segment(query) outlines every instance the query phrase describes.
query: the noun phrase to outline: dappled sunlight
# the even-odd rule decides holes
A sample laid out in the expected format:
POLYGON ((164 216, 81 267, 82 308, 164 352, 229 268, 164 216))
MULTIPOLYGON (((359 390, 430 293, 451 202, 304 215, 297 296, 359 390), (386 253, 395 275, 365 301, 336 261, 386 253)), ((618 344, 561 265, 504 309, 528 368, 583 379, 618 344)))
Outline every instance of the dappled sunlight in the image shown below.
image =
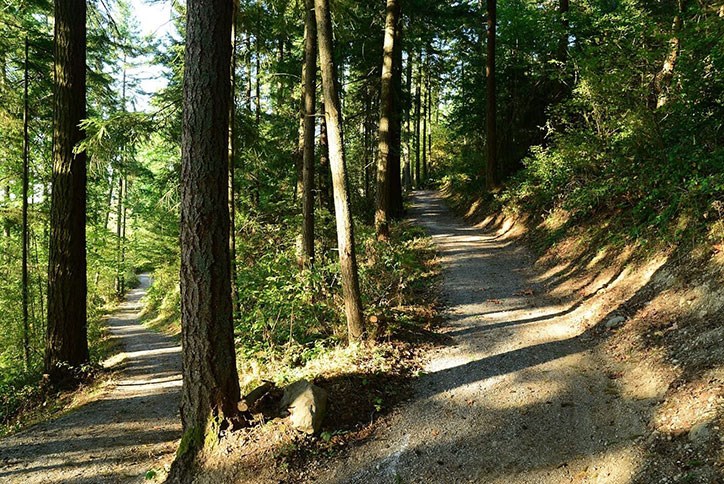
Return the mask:
POLYGON ((626 484, 635 482, 635 478, 640 468, 641 455, 633 445, 609 448, 594 455, 582 455, 558 465, 552 465, 537 469, 515 473, 515 476, 507 475, 491 479, 489 484, 509 484, 513 478, 517 481, 526 482, 540 482, 550 480, 552 475, 559 475, 562 482, 613 484, 626 484))
POLYGON ((39 425, 0 442, 0 454, 5 465, 0 472, 0 480, 7 479, 11 481, 68 482, 68 475, 75 475, 73 482, 97 482, 101 475, 109 481, 116 481, 122 476, 141 476, 162 459, 168 460, 173 454, 181 429, 178 411, 182 381, 180 370, 180 346, 172 339, 145 329, 139 321, 141 307, 139 302, 150 282, 148 276, 140 275, 141 287, 132 291, 107 323, 111 333, 124 347, 124 351, 104 362, 105 367, 115 371, 114 378, 105 387, 100 397, 81 406, 53 421, 39 425))
MULTIPOLYGON (((365 446, 364 459, 353 465, 362 468, 352 475, 348 469, 337 469, 333 482, 369 482, 396 476, 403 481, 446 482, 449 475, 463 476, 472 482, 565 482, 569 481, 631 483, 645 459, 641 439, 647 432, 648 401, 640 397, 656 393, 653 387, 628 388, 635 382, 617 381, 618 375, 602 371, 599 350, 589 330, 606 322, 614 310, 647 284, 665 262, 666 258, 632 270, 624 266, 630 254, 622 253, 615 264, 606 266, 606 252, 598 254, 593 266, 602 270, 584 276, 578 263, 564 263, 551 273, 535 276, 532 258, 510 241, 490 239, 489 232, 464 232, 440 209, 439 220, 419 219, 437 239, 446 273, 444 293, 450 308, 441 333, 454 339, 455 344, 437 349, 417 382, 417 397, 380 439, 391 444, 365 446), (549 296, 548 289, 558 290, 549 296)), ((440 202, 424 192, 417 197, 436 207, 440 202)), ((509 230, 500 220, 493 221, 490 231, 509 230)))
POLYGON ((595 371, 587 355, 571 355, 572 360, 557 365, 549 363, 544 368, 532 367, 486 379, 482 385, 460 385, 415 401, 410 411, 410 426, 403 426, 406 431, 393 446, 380 449, 380 454, 365 454, 362 469, 352 474, 340 473, 333 482, 389 482, 379 480, 383 475, 390 479, 396 477, 404 482, 411 479, 423 482, 449 482, 450 473, 473 482, 512 482, 530 478, 532 482, 566 482, 575 476, 585 478, 584 482, 629 483, 638 470, 641 454, 635 440, 644 430, 644 423, 627 413, 612 409, 606 400, 598 400, 595 395, 596 384, 587 373, 595 371), (419 459, 434 464, 419 468, 413 463, 419 459), (463 427, 451 425, 451 420, 464 422, 463 427), (435 419, 424 418, 429 413, 436 415, 435 419), (585 435, 580 434, 581 427, 588 429, 585 435))

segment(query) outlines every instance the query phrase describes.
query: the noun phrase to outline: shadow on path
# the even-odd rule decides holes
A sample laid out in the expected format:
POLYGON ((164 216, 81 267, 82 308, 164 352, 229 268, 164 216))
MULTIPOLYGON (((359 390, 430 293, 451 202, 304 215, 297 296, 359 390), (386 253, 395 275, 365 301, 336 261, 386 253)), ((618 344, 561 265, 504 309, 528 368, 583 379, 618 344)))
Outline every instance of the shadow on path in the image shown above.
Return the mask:
POLYGON ((181 385, 181 368, 180 347, 171 338, 145 329, 139 321, 142 299, 151 283, 149 275, 140 275, 140 287, 130 291, 125 300, 108 321, 109 328, 114 337, 119 339, 123 347, 121 368, 112 387, 99 398, 55 420, 34 426, 16 435, 0 440, 0 482, 44 483, 77 483, 130 482, 141 481, 147 471, 161 467, 161 461, 172 455, 181 432, 178 410, 181 385))
MULTIPOLYGON (((455 342, 435 351, 417 382, 414 400, 398 408, 372 439, 353 449, 343 463, 333 462, 315 477, 316 482, 394 483, 398 482, 441 483, 478 482, 493 483, 630 482, 644 458, 635 440, 646 431, 646 416, 641 403, 618 397, 611 382, 601 369, 593 340, 578 322, 586 313, 592 295, 569 305, 548 297, 533 268, 534 259, 521 244, 496 232, 471 227, 452 215, 436 192, 423 191, 413 194, 410 214, 414 222, 426 228, 435 243, 444 269, 443 296, 448 308, 443 334, 455 342)), ((604 292, 617 275, 598 289, 604 292)))

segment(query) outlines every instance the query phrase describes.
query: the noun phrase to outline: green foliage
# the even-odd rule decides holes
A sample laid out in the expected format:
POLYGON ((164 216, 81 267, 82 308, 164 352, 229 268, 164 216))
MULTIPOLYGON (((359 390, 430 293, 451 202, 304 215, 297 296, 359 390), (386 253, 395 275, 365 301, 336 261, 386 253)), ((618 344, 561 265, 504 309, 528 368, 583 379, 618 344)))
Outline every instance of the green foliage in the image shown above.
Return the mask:
POLYGON ((237 340, 247 351, 254 352, 262 348, 273 348, 288 343, 307 344, 321 335, 331 336, 335 333, 334 328, 339 326, 339 316, 334 300, 329 300, 330 294, 325 281, 336 285, 337 269, 333 261, 325 257, 320 258, 322 262, 309 271, 300 271, 297 266, 295 241, 300 219, 295 216, 275 223, 262 223, 250 220, 245 221, 245 229, 237 247, 239 258, 237 276, 240 310, 236 321, 237 340))
MULTIPOLYGON (((676 13, 676 1, 655 6, 634 0, 607 2, 591 0, 571 4, 571 34, 563 79, 566 83, 566 97, 547 100, 544 122, 533 120, 545 127, 545 140, 517 140, 522 156, 504 159, 505 170, 517 170, 519 160, 523 168, 508 180, 506 189, 495 197, 495 205, 542 215, 563 209, 569 225, 604 218, 613 219, 610 235, 678 242, 686 234, 705 234, 708 226, 719 217, 714 203, 724 197, 724 141, 721 121, 724 117, 724 59, 721 54, 724 28, 716 11, 703 5, 688 5, 681 14, 682 29, 671 27, 676 13), (654 91, 654 79, 671 53, 673 37, 680 43, 670 83, 654 91)), ((445 166, 452 172, 447 183, 471 199, 480 194, 479 168, 485 161, 468 147, 475 145, 459 137, 470 125, 454 125, 457 134, 451 144, 453 154, 445 166)), ((528 98, 539 98, 542 94, 537 87, 521 85, 514 70, 504 60, 498 75, 503 87, 497 98, 503 118, 517 109, 516 99, 507 92, 511 83, 528 98)), ((510 38, 532 33, 546 42, 540 59, 555 56, 554 31, 513 28, 501 36, 503 53, 510 38)), ((525 75, 540 77, 540 89, 555 89, 558 78, 545 63, 528 62, 525 75)), ((526 3, 510 2, 508 8, 526 3)), ((505 21, 505 9, 499 16, 505 21)))

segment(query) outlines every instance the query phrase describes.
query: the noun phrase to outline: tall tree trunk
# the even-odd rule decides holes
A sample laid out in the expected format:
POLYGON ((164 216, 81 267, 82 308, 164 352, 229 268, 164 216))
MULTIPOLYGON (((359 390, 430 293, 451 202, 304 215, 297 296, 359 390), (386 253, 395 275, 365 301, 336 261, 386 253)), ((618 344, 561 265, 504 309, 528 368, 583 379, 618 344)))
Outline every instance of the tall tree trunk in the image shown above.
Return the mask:
POLYGON ((232 3, 226 0, 188 0, 185 70, 184 74, 181 188, 181 268, 180 275, 183 363, 183 381, 181 413, 184 434, 169 478, 169 482, 188 482, 199 452, 207 445, 217 441, 219 432, 236 420, 238 413, 236 406, 241 397, 235 359, 230 276, 228 189, 228 153, 232 3))
MULTIPOLYGON (((259 39, 257 34, 255 38, 255 49, 256 51, 255 68, 256 66, 255 75, 255 133, 258 138, 260 136, 261 110, 261 60, 259 39)), ((253 180, 252 195, 253 205, 257 208, 260 204, 260 181, 259 174, 252 171, 251 175, 253 180)), ((259 170, 259 166, 254 166, 252 170, 259 170)))
POLYGON ((106 206, 104 223, 103 227, 107 230, 109 229, 110 217, 111 212, 113 207, 112 202, 115 184, 115 171, 111 166, 111 170, 109 182, 109 187, 108 194, 106 200, 107 201, 106 206))
POLYGON ((391 152, 393 133, 392 123, 393 111, 395 107, 394 96, 393 63, 395 59, 395 32, 400 12, 399 3, 395 0, 387 0, 386 7, 386 15, 381 82, 379 136, 377 168, 377 177, 375 224, 377 239, 384 240, 389 239, 389 228, 391 193, 391 152))
POLYGON ((652 81, 651 88, 651 92, 649 96, 649 108, 653 110, 663 107, 667 103, 668 99, 667 93, 673 77, 675 67, 678 60, 681 48, 680 37, 680 33, 682 25, 682 17, 684 6, 684 0, 677 1, 677 13, 674 18, 672 28, 672 37, 669 42, 669 51, 661 69, 657 72, 652 81))
POLYGON ((255 56, 255 106, 256 110, 255 115, 255 120, 257 131, 257 135, 260 126, 261 106, 261 59, 259 41, 258 37, 256 38, 255 47, 256 51, 255 56))
POLYGON ((392 74, 393 100, 393 106, 391 120, 391 141, 389 173, 390 183, 390 216, 394 219, 400 218, 403 213, 402 182, 401 175, 402 135, 402 118, 403 114, 402 91, 402 30, 403 26, 401 12, 398 16, 395 31, 395 42, 393 52, 393 70, 392 74))
POLYGON ((236 147, 236 115, 237 71, 238 21, 238 3, 234 0, 232 12, 232 26, 231 41, 232 45, 230 79, 231 84, 230 91, 229 116, 228 163, 229 183, 228 189, 230 225, 230 236, 229 240, 232 300, 232 306, 235 314, 240 313, 240 305, 237 281, 236 246, 236 181, 235 177, 237 152, 236 147))
POLYGON ((427 115, 427 151, 428 149, 427 158, 427 171, 429 171, 431 167, 432 163, 432 121, 433 123, 432 114, 433 97, 434 93, 431 86, 431 75, 428 71, 428 91, 426 111, 427 115))
POLYGON ((370 125, 369 120, 371 109, 371 97, 369 94, 369 86, 365 86, 365 90, 368 91, 364 97, 364 102, 362 123, 363 135, 363 159, 364 193, 365 201, 369 203, 370 195, 370 144, 370 125))
POLYGON ((304 134, 303 157, 303 189, 302 193, 303 209, 302 248, 305 267, 310 267, 314 262, 314 178, 315 158, 316 94, 317 46, 316 21, 314 11, 314 0, 305 0, 305 7, 306 11, 305 20, 304 71, 304 87, 303 91, 304 103, 304 134))
POLYGON ((564 65, 567 60, 569 37, 570 33, 568 11, 569 13, 569 0, 559 0, 559 13, 561 21, 562 34, 559 40, 558 51, 558 61, 564 65))
MULTIPOLYGON (((123 219, 125 211, 125 196, 124 189, 126 176, 125 172, 126 158, 126 146, 121 146, 118 172, 119 177, 116 228, 117 241, 116 266, 116 274, 115 287, 117 296, 121 298, 125 291, 125 276, 123 256, 123 219)), ((126 106, 126 72, 125 67, 122 76, 122 108, 125 113, 126 106)))
POLYGON ((496 28, 496 0, 487 0, 487 53, 486 68, 487 84, 486 135, 487 156, 486 165, 486 186, 488 190, 493 190, 499 185, 498 174, 497 149, 496 112, 495 58, 496 28))
POLYGON ((246 89, 247 112, 251 115, 253 102, 252 93, 252 69, 251 58, 252 54, 251 39, 251 33, 246 32, 245 37, 246 52, 245 53, 245 69, 247 78, 246 89))
POLYGON ((428 173, 427 146, 428 114, 429 92, 429 53, 425 65, 426 67, 424 93, 421 110, 422 124, 422 129, 421 133, 422 141, 421 155, 422 159, 422 179, 423 183, 427 183, 428 173))
MULTIPOLYGON (((299 106, 298 117, 298 140, 297 145, 292 155, 294 165, 296 173, 296 181, 294 189, 293 198, 295 205, 298 197, 301 198, 304 188, 303 172, 305 137, 305 120, 306 104, 305 94, 306 78, 308 70, 305 60, 303 58, 301 69, 301 80, 302 92, 299 106)), ((302 242, 299 239, 299 247, 298 262, 300 266, 304 266, 302 242)), ((304 46, 306 46, 308 34, 308 27, 305 22, 304 33, 304 46)), ((314 67, 316 78, 316 63, 314 67)))
MULTIPOLYGON (((124 195, 124 174, 121 167, 119 170, 118 189, 118 197, 116 209, 116 268, 115 287, 116 295, 120 298, 123 294, 123 275, 121 258, 122 244, 122 224, 124 195)), ((122 153, 120 164, 122 167, 123 163, 123 155, 122 153)))
POLYGON ((54 45, 55 67, 52 196, 51 201, 48 294, 48 318, 45 363, 45 370, 53 384, 60 384, 73 379, 70 369, 88 361, 86 296, 87 292, 86 267, 86 152, 74 153, 74 148, 85 136, 79 125, 86 115, 86 0, 55 0, 55 40, 54 45))
POLYGON ((415 187, 419 189, 421 185, 420 158, 420 134, 421 122, 420 118, 421 104, 422 63, 422 55, 419 55, 418 68, 416 83, 415 102, 414 115, 415 121, 415 130, 414 137, 415 141, 414 145, 415 151, 415 168, 414 173, 415 183, 415 187))
POLYGON ((331 15, 329 9, 329 0, 315 0, 315 10, 323 91, 325 102, 325 112, 331 169, 332 173, 338 244, 341 272, 341 277, 349 337, 350 341, 356 341, 362 338, 365 330, 354 241, 354 229, 350 206, 348 177, 346 170, 345 153, 343 141, 343 128, 340 101, 336 81, 337 75, 333 55, 331 15))
POLYGON ((24 364, 26 372, 30 367, 30 333, 28 307, 29 301, 28 261, 29 245, 28 207, 29 183, 29 41, 26 35, 25 42, 24 79, 24 99, 23 122, 23 166, 22 189, 22 295, 23 317, 23 348, 24 364))
POLYGON ((412 162, 412 154, 413 134, 411 125, 412 111, 412 80, 413 52, 410 48, 408 52, 407 62, 406 83, 406 103, 405 107, 406 117, 406 156, 403 174, 404 178, 404 186, 406 191, 410 191, 412 187, 412 172, 411 168, 412 162))
POLYGON ((334 207, 331 193, 331 174, 329 160, 328 138, 327 135, 325 102, 320 102, 320 131, 319 138, 320 160, 319 180, 320 200, 320 206, 326 208, 330 213, 334 213, 334 207))

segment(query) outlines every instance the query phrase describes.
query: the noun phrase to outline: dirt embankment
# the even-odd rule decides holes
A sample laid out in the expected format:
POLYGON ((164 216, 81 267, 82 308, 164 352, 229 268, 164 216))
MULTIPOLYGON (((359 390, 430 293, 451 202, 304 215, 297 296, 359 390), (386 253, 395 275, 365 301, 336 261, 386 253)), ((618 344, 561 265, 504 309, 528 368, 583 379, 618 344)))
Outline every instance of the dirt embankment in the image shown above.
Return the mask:
MULTIPOLYGON (((581 324, 591 336, 615 391, 623 398, 643 402, 647 406, 644 438, 641 446, 643 459, 635 475, 635 482, 724 482, 724 247, 705 243, 672 248, 654 253, 628 245, 622 247, 596 246, 585 229, 567 231, 557 244, 537 254, 535 268, 550 297, 575 306, 581 324)), ((530 246, 540 245, 539 235, 557 228, 536 226, 528 219, 505 216, 480 216, 473 205, 466 215, 467 220, 484 230, 491 230, 509 239, 522 240, 530 246)), ((547 223, 555 223, 556 217, 549 217, 547 223)))

